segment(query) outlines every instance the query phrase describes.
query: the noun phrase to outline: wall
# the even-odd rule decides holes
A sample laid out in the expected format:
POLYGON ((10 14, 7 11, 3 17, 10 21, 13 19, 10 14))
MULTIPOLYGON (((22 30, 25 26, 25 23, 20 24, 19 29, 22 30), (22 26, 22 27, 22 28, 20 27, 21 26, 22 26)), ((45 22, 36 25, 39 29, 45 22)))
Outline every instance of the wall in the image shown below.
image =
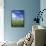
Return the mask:
POLYGON ((0 0, 0 42, 4 41, 4 4, 3 1, 5 0, 0 0))
POLYGON ((5 40, 10 41, 17 41, 21 38, 25 36, 28 32, 32 30, 32 24, 34 24, 33 21, 34 17, 38 16, 35 14, 35 12, 40 10, 40 0, 4 0, 4 34, 5 38, 4 36, 5 40), (11 25, 11 10, 21 10, 22 8, 25 12, 25 27, 21 28, 23 27, 19 28, 21 27, 17 28, 19 27, 12 28, 11 25))
MULTIPOLYGON (((40 7, 41 11, 44 9, 46 9, 46 0, 41 0, 40 3, 40 7)), ((42 16, 44 20, 43 19, 43 23, 42 21, 40 22, 41 24, 42 25, 46 27, 46 19, 45 21, 46 17, 46 11, 44 11, 42 16)))

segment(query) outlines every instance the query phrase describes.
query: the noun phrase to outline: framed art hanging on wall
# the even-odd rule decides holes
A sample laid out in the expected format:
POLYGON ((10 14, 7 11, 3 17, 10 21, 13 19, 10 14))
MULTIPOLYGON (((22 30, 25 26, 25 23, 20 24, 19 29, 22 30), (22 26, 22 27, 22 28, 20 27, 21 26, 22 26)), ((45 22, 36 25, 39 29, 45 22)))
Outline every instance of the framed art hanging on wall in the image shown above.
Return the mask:
POLYGON ((12 10, 11 13, 11 26, 14 27, 24 27, 24 10, 12 10))

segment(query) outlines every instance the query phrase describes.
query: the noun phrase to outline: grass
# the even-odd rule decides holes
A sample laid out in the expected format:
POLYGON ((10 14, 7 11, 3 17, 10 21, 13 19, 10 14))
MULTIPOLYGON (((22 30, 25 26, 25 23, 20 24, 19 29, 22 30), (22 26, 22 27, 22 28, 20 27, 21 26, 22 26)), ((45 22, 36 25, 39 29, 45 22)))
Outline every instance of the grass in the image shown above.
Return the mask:
POLYGON ((24 19, 23 21, 21 20, 12 20, 11 25, 13 27, 24 27, 24 19))

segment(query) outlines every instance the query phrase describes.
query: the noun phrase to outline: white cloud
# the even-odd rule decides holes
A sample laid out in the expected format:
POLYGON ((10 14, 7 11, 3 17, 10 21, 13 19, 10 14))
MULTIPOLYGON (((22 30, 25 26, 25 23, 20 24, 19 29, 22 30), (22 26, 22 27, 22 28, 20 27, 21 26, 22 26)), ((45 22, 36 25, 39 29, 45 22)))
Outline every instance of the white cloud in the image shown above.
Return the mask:
POLYGON ((13 12, 12 14, 12 17, 15 18, 16 18, 16 16, 13 12))

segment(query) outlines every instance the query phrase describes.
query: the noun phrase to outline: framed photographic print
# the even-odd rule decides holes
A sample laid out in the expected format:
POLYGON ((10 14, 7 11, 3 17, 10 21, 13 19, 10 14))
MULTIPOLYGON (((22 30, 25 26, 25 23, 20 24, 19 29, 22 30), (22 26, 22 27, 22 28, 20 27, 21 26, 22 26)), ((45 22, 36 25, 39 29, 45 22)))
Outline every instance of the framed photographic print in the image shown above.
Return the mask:
POLYGON ((11 26, 14 27, 24 27, 24 10, 12 10, 11 13, 11 26))

